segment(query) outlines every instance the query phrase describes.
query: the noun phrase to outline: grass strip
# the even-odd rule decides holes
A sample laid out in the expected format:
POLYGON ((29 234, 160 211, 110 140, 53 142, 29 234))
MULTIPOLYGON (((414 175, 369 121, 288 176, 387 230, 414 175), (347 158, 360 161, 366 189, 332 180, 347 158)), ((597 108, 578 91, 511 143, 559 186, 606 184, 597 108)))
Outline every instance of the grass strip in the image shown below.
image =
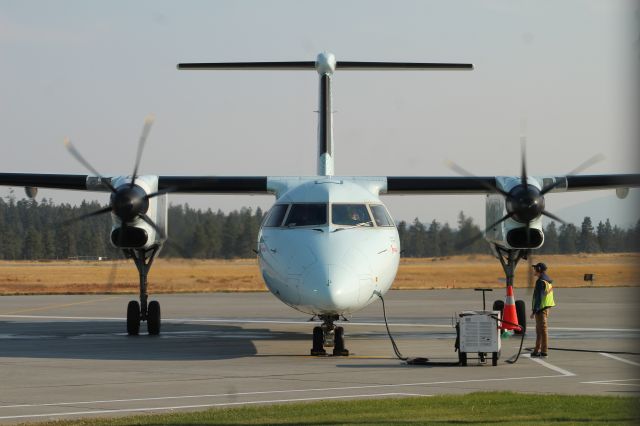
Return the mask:
POLYGON ((528 394, 508 392, 478 392, 464 395, 442 395, 430 397, 414 397, 284 404, 223 409, 211 409, 204 411, 135 416, 131 417, 88 419, 42 423, 38 425, 191 425, 413 425, 440 425, 463 424, 483 425, 562 424, 640 424, 639 397, 591 396, 545 394, 528 394))

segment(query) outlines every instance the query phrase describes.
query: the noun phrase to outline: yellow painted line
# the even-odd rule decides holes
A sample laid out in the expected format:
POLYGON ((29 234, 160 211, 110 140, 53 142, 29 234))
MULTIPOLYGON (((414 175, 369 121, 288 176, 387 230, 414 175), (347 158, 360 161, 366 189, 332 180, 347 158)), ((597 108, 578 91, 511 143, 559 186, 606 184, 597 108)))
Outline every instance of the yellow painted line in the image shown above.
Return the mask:
POLYGON ((117 296, 104 297, 106 298, 94 299, 85 301, 62 304, 48 305, 42 307, 23 309, 15 311, 7 312, 2 315, 10 315, 26 313, 30 312, 43 311, 50 310, 51 309, 67 307, 79 305, 96 303, 102 301, 111 300, 117 298, 117 296))

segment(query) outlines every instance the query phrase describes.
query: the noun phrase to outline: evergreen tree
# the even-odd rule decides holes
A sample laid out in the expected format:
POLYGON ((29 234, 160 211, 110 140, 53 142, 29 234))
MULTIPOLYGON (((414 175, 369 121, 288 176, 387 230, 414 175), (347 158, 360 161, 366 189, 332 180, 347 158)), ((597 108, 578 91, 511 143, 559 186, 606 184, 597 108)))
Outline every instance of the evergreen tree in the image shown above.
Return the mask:
POLYGON ((577 252, 577 245, 578 233, 574 224, 570 224, 560 226, 560 232, 559 243, 560 253, 565 254, 572 254, 577 252))
POLYGON ((555 254, 560 252, 559 239, 557 230, 555 222, 551 221, 544 229, 544 244, 541 249, 541 252, 547 254, 555 254))
POLYGON ((591 218, 587 216, 584 219, 582 223, 578 241, 578 251, 586 253, 595 253, 599 251, 598 241, 592 224, 591 218))
POLYGON ((439 233, 439 247, 441 256, 448 256, 453 254, 454 250, 455 238, 453 230, 452 230, 447 222, 442 227, 439 233))
POLYGON ((466 217, 462 211, 460 211, 458 217, 458 229, 455 238, 455 248, 462 253, 486 253, 488 250, 486 242, 483 238, 478 238, 482 231, 473 223, 473 219, 469 217, 466 217))
POLYGON ((597 238, 599 246, 601 251, 608 253, 613 251, 612 239, 613 237, 613 229, 608 218, 605 223, 599 222, 597 229, 597 238))
POLYGON ((407 225, 405 221, 401 221, 397 223, 397 228, 399 237, 401 252, 402 256, 406 256, 406 252, 408 244, 407 225))
POLYGON ((430 257, 435 257, 440 256, 440 241, 439 237, 440 231, 440 224, 434 219, 431 223, 429 227, 426 232, 425 251, 425 256, 430 257))
POLYGON ((25 243, 23 248, 23 252, 22 259, 43 259, 44 247, 41 234, 38 232, 34 226, 29 226, 25 235, 25 243))
POLYGON ((425 257, 425 243, 426 229, 424 225, 420 222, 418 218, 415 218, 413 223, 408 231, 409 237, 409 242, 406 253, 406 257, 425 257))

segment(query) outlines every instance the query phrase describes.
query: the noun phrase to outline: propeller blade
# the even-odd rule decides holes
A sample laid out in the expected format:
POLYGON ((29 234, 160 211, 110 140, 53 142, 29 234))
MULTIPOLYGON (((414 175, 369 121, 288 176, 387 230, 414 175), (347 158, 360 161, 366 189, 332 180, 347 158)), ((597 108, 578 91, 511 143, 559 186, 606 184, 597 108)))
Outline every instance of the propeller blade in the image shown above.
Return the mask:
POLYGON ((521 184, 525 186, 527 185, 527 178, 526 157, 526 137, 522 136, 520 140, 521 140, 521 184))
MULTIPOLYGON (((605 156, 601 153, 593 156, 587 160, 582 163, 566 175, 569 176, 577 174, 581 172, 595 164, 604 160, 605 156)), ((540 193, 543 195, 554 189, 556 187, 561 183, 561 181, 557 181, 543 188, 540 193)))
POLYGON ((533 282, 534 284, 533 277, 533 250, 529 249, 527 258, 528 264, 528 287, 529 289, 533 288, 533 282))
POLYGON ((166 236, 164 232, 150 217, 145 214, 140 214, 139 217, 153 228, 161 236, 161 240, 166 238, 166 236))
POLYGON ((102 209, 92 212, 73 218, 72 218, 61 223, 61 225, 68 225, 75 222, 91 217, 100 215, 106 213, 110 212, 112 209, 111 205, 102 209))
MULTIPOLYGON (((478 178, 476 176, 460 166, 452 161, 448 160, 446 163, 447 167, 448 167, 455 172, 461 175, 474 178, 478 178)), ((492 192, 499 193, 506 197, 508 193, 495 185, 492 185, 480 179, 475 180, 486 188, 492 192)))
POLYGON ((139 139, 137 153, 133 171, 131 183, 131 187, 133 187, 137 176, 138 170, 142 155, 143 149, 155 119, 154 115, 150 115, 145 118, 143 129, 141 135, 139 139))
POLYGON ((103 184, 107 186, 115 194, 116 190, 110 182, 110 181, 106 179, 87 161, 84 158, 74 146, 68 138, 64 138, 64 144, 66 148, 72 156, 76 158, 84 167, 92 173, 100 178, 103 184))
POLYGON ((455 246, 459 250, 467 247, 485 235, 487 231, 488 231, 503 222, 512 217, 515 213, 509 213, 486 228, 480 233, 469 239, 455 246))
POLYGON ((112 267, 109 274, 108 279, 107 289, 106 290, 107 294, 111 294, 113 292, 113 288, 116 281, 119 262, 115 259, 113 260, 112 261, 112 267))
POLYGON ((542 215, 546 216, 561 223, 566 225, 567 223, 567 222, 555 215, 545 210, 543 212, 542 210, 542 215))
POLYGON ((574 175, 579 173, 595 164, 604 160, 605 156, 601 153, 600 153, 593 156, 587 160, 582 163, 574 169, 567 174, 568 175, 574 175))

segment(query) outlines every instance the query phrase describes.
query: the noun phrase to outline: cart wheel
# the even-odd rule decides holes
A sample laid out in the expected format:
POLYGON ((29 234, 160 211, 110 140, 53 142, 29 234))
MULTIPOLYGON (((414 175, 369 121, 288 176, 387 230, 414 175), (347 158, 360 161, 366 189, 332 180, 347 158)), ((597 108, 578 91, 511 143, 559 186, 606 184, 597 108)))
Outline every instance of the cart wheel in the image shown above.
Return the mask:
POLYGON ((458 354, 459 358, 459 362, 461 366, 467 366, 467 354, 462 352, 459 352, 458 354))
POLYGON ((492 355, 492 366, 497 366, 498 362, 499 355, 498 352, 493 352, 492 355))
POLYGON ((500 317, 502 317, 502 313, 504 309, 504 301, 500 300, 495 300, 497 301, 494 301, 492 308, 493 311, 499 311, 500 313, 500 317))

